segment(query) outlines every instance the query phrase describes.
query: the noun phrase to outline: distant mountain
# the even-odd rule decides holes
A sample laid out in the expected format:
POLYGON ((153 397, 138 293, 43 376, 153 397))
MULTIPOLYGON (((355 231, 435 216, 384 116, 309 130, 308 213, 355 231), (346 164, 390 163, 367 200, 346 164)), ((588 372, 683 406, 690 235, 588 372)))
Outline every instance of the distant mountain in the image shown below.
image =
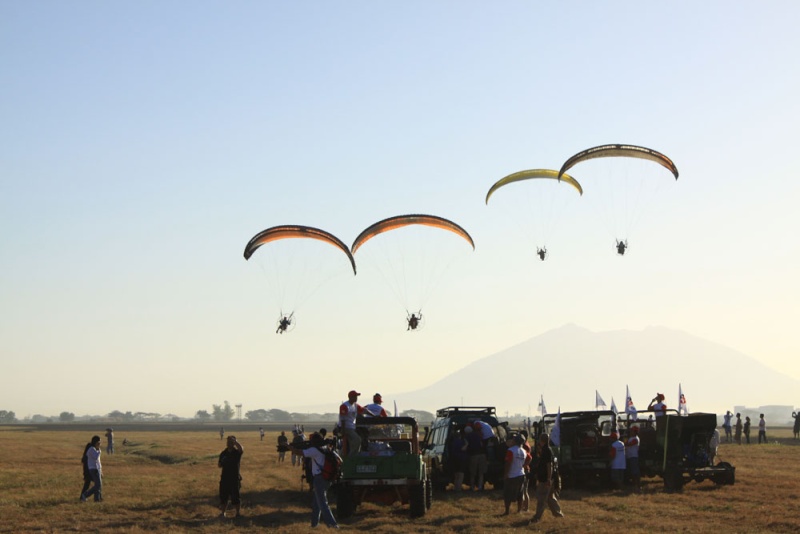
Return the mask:
POLYGON ((641 331, 618 331, 596 332, 571 324, 547 332, 515 346, 476 361, 425 388, 415 391, 385 396, 396 400, 400 406, 432 411, 441 407, 455 405, 478 406, 486 405, 495 406, 500 414, 537 414, 540 394, 549 412, 594 409, 596 389, 610 408, 612 397, 620 410, 624 409, 626 384, 637 408, 644 409, 657 392, 665 393, 668 408, 677 408, 679 383, 687 400, 689 410, 723 413, 736 405, 757 406, 771 404, 795 405, 800 389, 800 381, 780 373, 737 351, 683 332, 660 327, 649 327, 641 331))

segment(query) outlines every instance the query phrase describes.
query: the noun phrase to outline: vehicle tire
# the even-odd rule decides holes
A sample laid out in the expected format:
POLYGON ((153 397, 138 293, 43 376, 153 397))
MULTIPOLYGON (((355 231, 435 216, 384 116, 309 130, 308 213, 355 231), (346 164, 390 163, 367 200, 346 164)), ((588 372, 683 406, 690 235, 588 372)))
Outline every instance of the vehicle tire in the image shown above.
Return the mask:
POLYGON ((433 485, 430 479, 425 480, 425 505, 426 509, 430 509, 432 505, 432 501, 433 485))
POLYGON ((422 483, 409 487, 409 494, 410 516, 413 518, 423 517, 426 511, 425 500, 426 485, 424 481, 420 481, 422 483))
POLYGON ((723 485, 735 485, 735 469, 730 463, 726 462, 720 462, 716 467, 722 467, 726 469, 726 474, 717 478, 715 476, 714 482, 723 485))
POLYGON ((682 491, 684 481, 682 474, 680 470, 675 468, 667 468, 664 474, 664 480, 665 490, 669 492, 677 492, 682 491))
POLYGON ((346 519, 352 516, 355 511, 355 507, 351 488, 345 485, 341 485, 338 490, 336 502, 337 504, 337 511, 336 515, 338 520, 346 519))

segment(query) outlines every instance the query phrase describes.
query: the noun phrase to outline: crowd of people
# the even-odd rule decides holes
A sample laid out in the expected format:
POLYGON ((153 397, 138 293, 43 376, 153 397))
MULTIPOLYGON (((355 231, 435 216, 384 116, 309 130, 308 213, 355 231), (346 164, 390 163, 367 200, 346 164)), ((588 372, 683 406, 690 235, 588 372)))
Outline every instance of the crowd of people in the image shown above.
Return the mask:
MULTIPOLYGON (((331 528, 340 528, 326 498, 332 482, 322 475, 327 454, 339 451, 345 456, 358 453, 361 449, 362 437, 356 429, 357 416, 388 417, 380 393, 373 394, 372 403, 362 407, 358 402, 359 391, 351 390, 346 401, 340 405, 338 422, 331 439, 327 439, 327 430, 323 428, 307 437, 303 425, 293 425, 291 441, 283 430, 277 438, 277 463, 284 463, 286 453, 290 451, 292 466, 304 466, 312 497, 311 527, 322 522, 331 528)), ((523 429, 507 435, 503 476, 504 515, 509 515, 514 502, 518 513, 529 511, 532 492, 536 500, 536 509, 530 523, 540 522, 547 508, 557 519, 564 516, 559 503, 560 479, 557 460, 548 433, 539 432, 530 446, 528 431, 523 429)), ((496 454, 491 449, 497 441, 494 427, 481 420, 473 420, 456 430, 448 448, 453 467, 453 492, 483 491, 487 469, 487 456, 496 454)), ((614 488, 622 491, 625 481, 630 481, 632 492, 641 493, 641 475, 639 467, 639 427, 631 424, 624 439, 614 428, 609 451, 610 479, 614 488)), ((228 435, 225 449, 219 455, 217 465, 220 470, 219 497, 220 516, 224 518, 232 507, 237 518, 241 513, 241 483, 240 466, 244 448, 234 435, 228 435)), ((83 468, 83 485, 80 495, 80 502, 103 500, 103 477, 101 459, 101 438, 95 434, 85 446, 81 460, 83 468)), ((726 411, 722 425, 727 443, 750 444, 751 419, 726 411)), ((709 462, 713 466, 722 438, 716 428, 709 441, 709 462)), ((648 407, 656 416, 655 423, 666 411, 663 395, 658 394, 648 407)), ((758 444, 767 443, 765 415, 761 413, 758 423, 758 444)), ((114 454, 114 429, 106 428, 106 454, 114 454)), ((793 412, 793 439, 800 439, 800 413, 793 412)), ((259 427, 259 441, 263 441, 265 434, 263 427, 259 427)), ((219 428, 220 440, 225 438, 224 428, 219 428)))

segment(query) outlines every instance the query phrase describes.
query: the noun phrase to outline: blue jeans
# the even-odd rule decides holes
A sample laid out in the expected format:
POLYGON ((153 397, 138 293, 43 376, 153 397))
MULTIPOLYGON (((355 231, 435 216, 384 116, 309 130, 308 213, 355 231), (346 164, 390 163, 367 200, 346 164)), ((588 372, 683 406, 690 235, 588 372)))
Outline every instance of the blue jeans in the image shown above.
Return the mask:
POLYGON ((89 469, 89 473, 93 483, 95 485, 84 494, 87 499, 92 495, 94 495, 94 500, 98 501, 102 500, 102 476, 100 472, 96 469, 89 469))
POLYGON ((327 491, 332 483, 328 481, 320 474, 313 476, 313 496, 312 507, 311 526, 316 527, 319 523, 321 515, 327 526, 332 527, 337 525, 336 521, 330 508, 327 498, 327 491))

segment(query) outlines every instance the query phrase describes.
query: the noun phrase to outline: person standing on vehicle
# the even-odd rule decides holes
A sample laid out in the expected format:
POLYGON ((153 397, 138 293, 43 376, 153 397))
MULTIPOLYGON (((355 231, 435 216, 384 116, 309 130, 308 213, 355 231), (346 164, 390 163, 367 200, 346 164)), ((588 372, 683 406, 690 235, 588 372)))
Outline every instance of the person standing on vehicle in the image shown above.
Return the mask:
POLYGON ((381 406, 382 402, 382 398, 380 394, 376 393, 373 397, 373 403, 367 405, 364 409, 364 415, 371 417, 387 417, 388 415, 384 408, 381 406))
POLYGON ((326 446, 323 438, 319 433, 315 432, 310 435, 309 441, 311 446, 305 449, 297 449, 292 445, 292 452, 310 460, 311 464, 312 485, 313 493, 312 504, 311 527, 317 527, 321 519, 330 528, 339 528, 328 503, 327 492, 331 485, 331 481, 325 479, 322 473, 326 458, 322 448, 326 446))
POLYGON ((758 437, 758 444, 762 444, 762 437, 764 443, 767 444, 766 429, 766 425, 763 412, 762 414, 760 414, 758 437))
POLYGON ((656 397, 652 400, 648 406, 648 410, 653 410, 655 415, 656 421, 656 425, 658 425, 659 418, 666 414, 667 407, 665 403, 664 404, 665 397, 662 393, 657 393, 656 397))
POLYGON ((240 462, 243 452, 243 448, 234 435, 230 435, 227 439, 227 447, 220 453, 218 461, 218 466, 222 471, 219 486, 220 508, 221 513, 219 517, 224 517, 227 510, 229 501, 235 508, 235 516, 239 518, 240 512, 240 489, 241 485, 240 466, 240 462))
POLYGON ((348 400, 340 405, 339 416, 339 422, 344 438, 345 450, 347 455, 356 455, 360 450, 361 442, 361 438, 356 431, 356 419, 358 415, 364 414, 364 408, 357 403, 358 397, 361 394, 355 390, 351 390, 348 394, 348 400))
POLYGON ((88 490, 81 494, 81 501, 84 502, 93 494, 95 503, 103 500, 102 493, 102 468, 100 458, 101 454, 100 445, 101 438, 96 435, 91 438, 91 446, 86 450, 87 466, 90 477, 94 485, 88 490))
POLYGON ((529 523, 533 524, 540 521, 544 512, 546 505, 555 517, 564 517, 555 493, 554 480, 555 471, 554 466, 554 456, 549 444, 549 435, 546 433, 541 433, 537 442, 537 453, 536 476, 537 484, 536 488, 537 506, 536 513, 529 523))

